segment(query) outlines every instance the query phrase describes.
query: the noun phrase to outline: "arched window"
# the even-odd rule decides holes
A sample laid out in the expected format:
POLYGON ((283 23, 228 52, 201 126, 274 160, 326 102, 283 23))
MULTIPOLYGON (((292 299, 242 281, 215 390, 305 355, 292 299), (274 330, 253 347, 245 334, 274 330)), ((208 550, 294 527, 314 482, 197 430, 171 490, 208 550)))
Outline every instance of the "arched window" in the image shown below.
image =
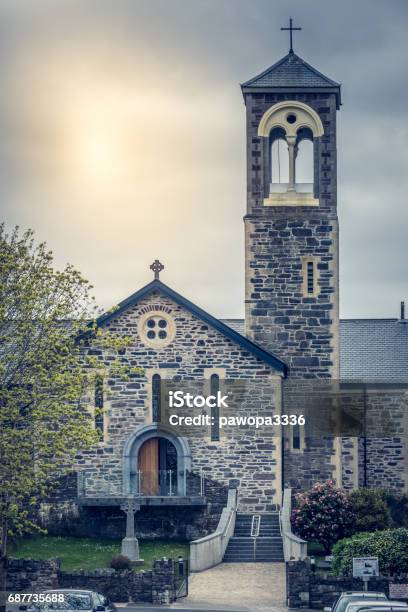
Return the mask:
POLYGON ((159 374, 154 374, 152 378, 152 422, 159 422, 161 418, 161 378, 159 374))
POLYGON ((95 409, 94 414, 94 420, 95 428, 100 434, 101 439, 103 440, 104 430, 104 383, 102 375, 99 374, 95 376, 94 389, 94 405, 95 409))
POLYGON ((270 165, 271 183, 276 184, 283 184, 287 186, 289 179, 289 166, 288 149, 285 131, 281 128, 274 128, 270 134, 270 158, 271 162, 270 165))
MULTIPOLYGON (((214 405, 211 409, 211 440, 216 441, 220 440, 219 416, 219 407, 214 405)), ((210 389, 211 395, 217 396, 217 394, 220 389, 220 382, 218 374, 212 374, 210 380, 210 389)))
POLYGON ((296 167, 295 171, 296 181, 296 187, 297 191, 310 193, 313 192, 314 172, 314 157, 313 134, 309 128, 302 128, 297 131, 296 154, 296 167))

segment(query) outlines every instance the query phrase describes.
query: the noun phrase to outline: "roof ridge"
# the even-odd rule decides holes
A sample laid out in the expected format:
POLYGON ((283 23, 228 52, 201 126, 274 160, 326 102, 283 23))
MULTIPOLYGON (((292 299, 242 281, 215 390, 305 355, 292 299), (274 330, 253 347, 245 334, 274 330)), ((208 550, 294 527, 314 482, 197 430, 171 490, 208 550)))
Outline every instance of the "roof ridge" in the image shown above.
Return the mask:
MULTIPOLYGON (((278 67, 289 57, 289 53, 263 71, 245 82, 241 84, 241 88, 244 87, 251 85, 251 84, 264 76, 278 67)), ((298 56, 297 56, 293 53, 296 57, 300 57, 298 56)))
POLYGON ((356 318, 342 318, 339 320, 344 322, 351 321, 360 321, 358 322, 365 321, 380 321, 385 322, 383 321, 396 322, 400 320, 396 317, 364 317, 358 318, 354 317, 356 318))
POLYGON ((340 84, 324 74, 315 68, 305 60, 299 56, 295 54, 294 54, 305 66, 311 70, 316 74, 328 82, 335 87, 340 86, 340 84))

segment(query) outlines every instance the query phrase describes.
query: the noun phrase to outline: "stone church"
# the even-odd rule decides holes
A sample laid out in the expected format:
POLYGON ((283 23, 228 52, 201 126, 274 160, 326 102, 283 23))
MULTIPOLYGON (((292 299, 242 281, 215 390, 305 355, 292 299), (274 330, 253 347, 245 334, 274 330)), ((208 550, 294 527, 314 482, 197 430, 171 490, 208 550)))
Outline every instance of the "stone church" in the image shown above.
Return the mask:
MULTIPOLYGON (((78 458, 77 489, 65 490, 77 513, 69 533, 122 537, 124 527, 123 502, 130 498, 137 500, 136 531, 140 536, 198 538, 215 530, 230 489, 237 490, 238 511, 244 515, 275 513, 281 507, 283 489, 305 490, 315 482, 330 479, 347 489, 359 486, 382 487, 408 492, 407 459, 407 418, 405 385, 408 371, 408 328, 402 310, 400 319, 339 320, 339 232, 337 210, 337 114, 342 105, 340 84, 318 71, 291 50, 282 59, 241 85, 246 112, 247 207, 244 219, 245 243, 245 320, 219 320, 163 282, 162 265, 157 261, 152 264, 153 280, 120 303, 117 309, 100 317, 97 325, 133 338, 121 357, 123 363, 143 370, 126 381, 100 377, 91 403, 104 411, 93 419, 101 432, 101 442, 78 458), (297 383, 309 390, 321 382, 358 390, 366 403, 372 398, 374 420, 382 419, 383 411, 398 419, 398 428, 385 436, 311 435, 299 424, 266 428, 218 426, 223 407, 211 408, 211 424, 201 427, 199 436, 176 433, 162 418, 164 383, 172 381, 175 386, 195 382, 206 395, 224 391, 229 381, 242 381, 247 391, 244 401, 234 404, 235 413, 245 416, 257 409, 273 416, 288 412, 288 396, 297 383), (268 398, 267 406, 250 403, 264 395, 268 398)), ((111 358, 99 351, 101 366, 111 358)))

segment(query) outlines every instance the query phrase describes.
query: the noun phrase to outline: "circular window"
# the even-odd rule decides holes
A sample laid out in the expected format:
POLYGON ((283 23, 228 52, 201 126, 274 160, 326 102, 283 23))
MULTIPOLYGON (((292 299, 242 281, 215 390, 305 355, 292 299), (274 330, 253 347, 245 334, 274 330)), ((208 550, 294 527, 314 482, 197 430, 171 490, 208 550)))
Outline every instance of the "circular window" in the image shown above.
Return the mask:
POLYGON ((162 348, 168 345, 174 339, 175 333, 175 325, 173 320, 167 313, 157 312, 144 313, 139 322, 138 328, 141 339, 143 343, 153 348, 162 348))
POLYGON ((295 114, 291 113, 287 116, 286 121, 290 124, 294 124, 296 122, 297 118, 295 114))

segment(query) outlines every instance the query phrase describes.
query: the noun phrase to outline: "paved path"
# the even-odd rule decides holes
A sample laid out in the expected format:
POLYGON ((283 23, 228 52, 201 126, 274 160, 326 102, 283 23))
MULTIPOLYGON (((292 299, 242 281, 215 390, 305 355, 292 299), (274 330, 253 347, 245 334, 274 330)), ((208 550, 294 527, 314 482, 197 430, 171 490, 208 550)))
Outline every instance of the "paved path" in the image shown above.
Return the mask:
POLYGON ((285 605, 286 591, 285 563, 224 563, 203 572, 192 574, 189 580, 189 596, 185 599, 179 601, 170 607, 175 610, 180 609, 196 611, 200 610, 222 610, 226 612, 229 610, 257 612, 281 612, 287 610, 285 605))

